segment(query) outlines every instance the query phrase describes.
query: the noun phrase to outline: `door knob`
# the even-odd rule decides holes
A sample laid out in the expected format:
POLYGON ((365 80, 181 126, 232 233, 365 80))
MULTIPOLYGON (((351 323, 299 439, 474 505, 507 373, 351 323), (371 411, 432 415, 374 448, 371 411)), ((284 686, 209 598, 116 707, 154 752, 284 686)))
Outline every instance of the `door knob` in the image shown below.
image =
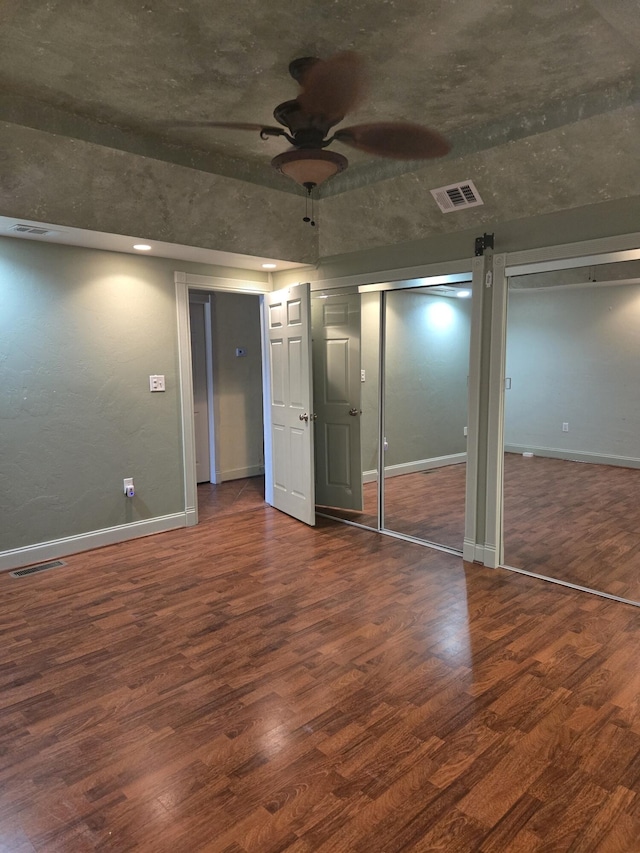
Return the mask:
POLYGON ((309 415, 306 413, 304 413, 299 415, 299 420, 302 421, 308 422, 309 420, 309 415))
POLYGON ((351 408, 349 411, 349 415, 352 416, 356 416, 360 413, 358 409, 356 408, 351 408))

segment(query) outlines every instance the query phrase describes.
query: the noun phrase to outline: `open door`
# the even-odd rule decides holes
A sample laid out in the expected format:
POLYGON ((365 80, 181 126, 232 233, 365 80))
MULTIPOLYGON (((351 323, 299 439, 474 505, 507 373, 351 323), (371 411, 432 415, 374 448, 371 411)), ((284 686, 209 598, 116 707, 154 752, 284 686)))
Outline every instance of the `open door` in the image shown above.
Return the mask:
POLYGON ((360 348, 360 294, 340 294, 332 296, 312 298, 313 371, 314 377, 314 410, 316 414, 316 504, 323 506, 362 511, 363 501, 361 448, 361 371, 360 348))
POLYGON ((264 295, 264 323, 267 353, 268 375, 266 379, 267 399, 266 414, 270 422, 270 430, 265 444, 266 470, 272 469, 267 480, 266 500, 276 508, 310 525, 315 525, 315 501, 312 397, 310 311, 310 285, 306 283, 264 295))

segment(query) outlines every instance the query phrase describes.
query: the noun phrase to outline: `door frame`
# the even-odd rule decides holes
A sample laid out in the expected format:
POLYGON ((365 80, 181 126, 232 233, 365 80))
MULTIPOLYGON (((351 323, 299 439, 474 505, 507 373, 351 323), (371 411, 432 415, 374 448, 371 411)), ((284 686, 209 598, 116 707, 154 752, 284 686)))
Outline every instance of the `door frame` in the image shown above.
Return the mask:
MULTIPOLYGON (((190 527, 198 524, 195 439, 190 331, 189 304, 189 290, 217 292, 222 291, 262 296, 272 290, 271 283, 191 274, 176 270, 174 275, 176 302, 178 342, 178 367, 180 414, 182 433, 183 478, 185 515, 185 526, 190 527)), ((263 394, 265 389, 264 348, 262 353, 263 371, 263 394)), ((265 457, 265 474, 270 466, 265 457)), ((265 421, 265 443, 268 425, 265 421)))
POLYGON ((494 427, 489 434, 486 486, 486 509, 487 531, 493 539, 493 558, 486 565, 505 568, 511 571, 544 579, 562 586, 579 589, 607 598, 638 604, 609 594, 506 565, 504 561, 504 522, 503 517, 504 499, 503 474, 504 442, 503 438, 504 418, 504 401, 507 334, 507 314, 509 279, 518 275, 608 264, 640 259, 640 232, 567 244, 509 253, 493 257, 500 262, 493 272, 496 290, 494 294, 491 351, 491 373, 489 381, 489 416, 494 427))
POLYGON ((201 292, 196 293, 189 291, 188 296, 189 304, 198 304, 203 306, 204 314, 204 336, 207 408, 207 417, 209 433, 209 475, 211 484, 217 484, 219 480, 219 473, 217 469, 218 450, 217 435, 217 425, 218 419, 216 409, 216 399, 214 389, 213 337, 212 330, 214 308, 210 293, 205 295, 201 292))

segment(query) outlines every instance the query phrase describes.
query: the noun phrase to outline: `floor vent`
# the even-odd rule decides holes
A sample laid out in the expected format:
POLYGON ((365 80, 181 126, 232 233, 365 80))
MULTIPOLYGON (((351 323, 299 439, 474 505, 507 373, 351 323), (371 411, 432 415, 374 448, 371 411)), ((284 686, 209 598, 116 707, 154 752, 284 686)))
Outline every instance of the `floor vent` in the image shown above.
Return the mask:
POLYGON ((11 232, 23 234, 29 234, 35 236, 43 236, 52 233, 50 229, 24 224, 17 224, 8 229, 11 232))
POLYGON ((47 562, 42 564, 36 565, 10 572, 10 576, 13 577, 20 578, 29 575, 45 571, 62 566, 68 565, 64 561, 58 560, 47 562))
POLYGON ((465 208, 483 205, 483 202, 475 186, 471 180, 459 183, 450 185, 432 190, 430 191, 442 212, 446 213, 465 208))

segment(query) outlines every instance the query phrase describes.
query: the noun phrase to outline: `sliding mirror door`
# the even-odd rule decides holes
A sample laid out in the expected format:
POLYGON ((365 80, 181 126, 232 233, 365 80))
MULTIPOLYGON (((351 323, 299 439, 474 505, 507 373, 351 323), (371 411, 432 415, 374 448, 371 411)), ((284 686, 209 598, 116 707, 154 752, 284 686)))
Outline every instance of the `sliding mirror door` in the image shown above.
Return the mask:
POLYGON ((311 303, 313 351, 314 403, 316 462, 316 500, 319 512, 369 527, 378 528, 377 496, 378 412, 379 295, 342 291, 336 294, 313 293, 311 303))
POLYGON ((504 494, 504 564, 633 601, 640 601, 640 400, 638 372, 640 361, 640 261, 629 262, 518 276, 510 279, 506 347, 504 494))
POLYGON ((384 529, 455 550, 462 550, 464 531, 469 347, 471 316, 470 285, 447 285, 385 292, 384 405, 384 529))

